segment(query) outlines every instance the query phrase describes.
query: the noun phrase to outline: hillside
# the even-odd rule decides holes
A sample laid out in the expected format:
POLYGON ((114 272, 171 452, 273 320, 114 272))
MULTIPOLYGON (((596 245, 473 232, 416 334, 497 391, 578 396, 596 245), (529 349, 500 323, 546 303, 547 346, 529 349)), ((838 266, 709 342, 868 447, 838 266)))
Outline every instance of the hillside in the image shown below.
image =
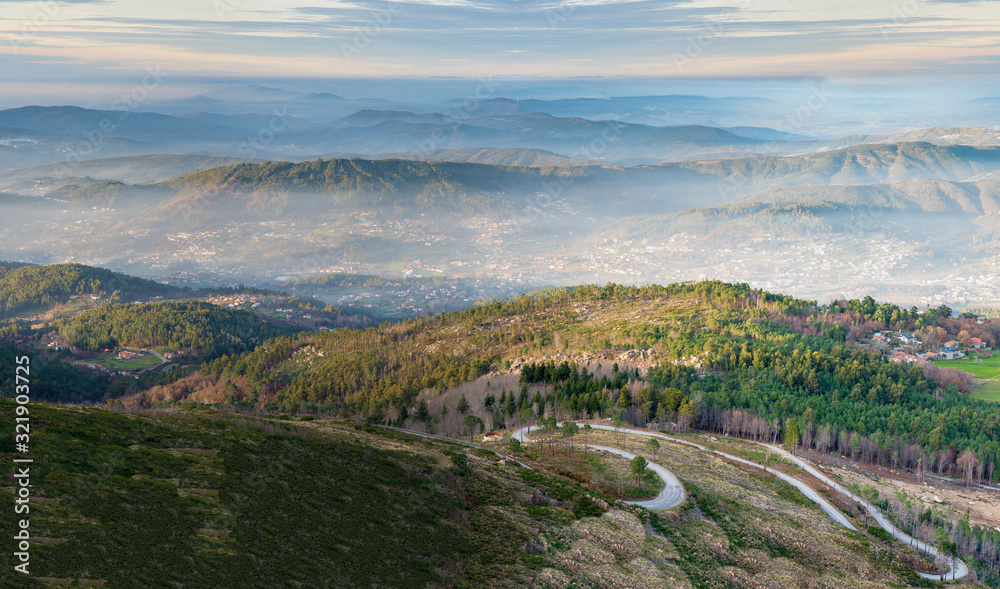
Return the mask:
POLYGON ((180 350, 210 359, 226 353, 234 354, 255 348, 265 341, 292 332, 266 323, 248 311, 227 309, 208 303, 187 301, 136 305, 132 304, 104 305, 71 318, 55 322, 55 326, 70 345, 85 350, 125 347, 146 349, 164 347, 180 350))
MULTIPOLYGON (((760 156, 732 159, 679 162, 634 167, 566 165, 566 160, 551 156, 556 166, 541 165, 540 158, 547 152, 516 150, 444 150, 437 153, 460 160, 453 162, 402 162, 395 160, 335 159, 297 163, 277 162, 218 167, 175 177, 141 189, 142 194, 210 194, 220 191, 256 194, 273 193, 286 196, 298 192, 338 196, 334 204, 352 206, 379 204, 483 209, 499 206, 497 198, 506 193, 535 193, 553 181, 568 185, 579 196, 598 206, 627 193, 668 196, 665 205, 682 208, 685 202, 721 201, 720 181, 728 192, 744 194, 774 186, 860 185, 896 183, 919 179, 936 179, 948 182, 963 182, 1000 170, 1000 148, 932 145, 927 143, 903 143, 886 145, 864 145, 806 155, 779 157, 760 156)), ((126 187, 121 183, 114 182, 51 192, 50 197, 88 200, 117 198, 126 187)), ((420 154, 421 159, 435 159, 432 152, 420 154)))
MULTIPOLYGON (((578 166, 578 162, 535 150, 443 150, 436 153, 461 160, 456 162, 347 159, 317 160, 299 163, 275 162, 216 167, 175 177, 137 188, 119 181, 67 187, 47 194, 51 197, 69 200, 115 202, 127 194, 164 201, 176 193, 182 199, 168 207, 178 207, 194 195, 207 202, 238 194, 254 195, 256 204, 281 201, 297 194, 315 194, 335 197, 329 204, 340 207, 387 206, 461 210, 467 212, 510 212, 519 194, 533 195, 554 182, 596 208, 618 201, 627 207, 649 211, 649 205, 678 210, 693 202, 712 204, 726 200, 727 193, 746 194, 776 186, 859 185, 894 183, 926 178, 958 183, 1000 170, 1000 148, 931 145, 926 143, 904 143, 888 145, 864 145, 808 155, 777 157, 758 156, 734 159, 667 163, 654 166, 621 167, 604 165, 578 166), (541 165, 547 158, 556 166, 541 165)), ((151 166, 180 166, 179 161, 151 159, 151 166)), ((435 159, 434 152, 420 154, 420 159, 435 159)))
POLYGON ((0 266, 0 318, 9 317, 28 310, 35 311, 44 310, 68 301, 70 297, 97 295, 102 296, 116 293, 120 298, 128 299, 173 293, 180 290, 174 287, 104 269, 76 264, 55 264, 46 266, 27 265, 14 268, 0 266))
POLYGON ((0 125, 10 125, 41 133, 79 137, 84 136, 84 132, 107 127, 111 123, 117 137, 135 141, 180 142, 218 140, 238 136, 232 129, 155 113, 141 112, 129 112, 129 117, 122 117, 123 111, 97 110, 68 106, 30 106, 0 110, 0 125))
MULTIPOLYGON (((889 362, 882 355, 861 351, 847 341, 847 332, 869 320, 862 316, 738 285, 704 282, 660 287, 581 287, 539 297, 527 297, 361 331, 337 333, 301 333, 297 338, 277 340, 243 356, 223 357, 206 367, 205 376, 242 383, 236 399, 245 405, 283 411, 318 410, 404 424, 423 398, 435 408, 423 421, 454 430, 456 417, 441 406, 453 402, 457 393, 442 394, 468 382, 496 379, 503 391, 492 390, 496 403, 483 416, 497 428, 523 422, 543 412, 597 416, 619 415, 637 425, 654 416, 674 415, 687 405, 688 419, 712 430, 724 411, 736 408, 770 420, 800 419, 810 409, 816 425, 864 437, 879 435, 887 446, 912 444, 932 455, 941 448, 943 432, 959 449, 973 448, 985 463, 1000 465, 995 406, 968 398, 941 376, 889 362), (524 372, 534 358, 573 362, 556 372, 524 372), (610 364, 646 366, 645 374, 634 369, 607 371, 610 364), (522 385, 549 383, 539 397, 522 385)), ((903 326, 933 331, 939 317, 906 312, 903 326)), ((155 392, 153 397, 183 398, 184 383, 155 392)), ((143 395, 130 401, 144 403, 143 395)))
POLYGON ((766 190, 741 197, 740 201, 767 203, 792 203, 827 202, 853 207, 878 207, 903 211, 933 213, 953 213, 977 216, 993 214, 1000 210, 1000 186, 996 181, 959 183, 933 179, 921 179, 888 184, 841 186, 800 186, 766 190))
POLYGON ((131 184, 140 184, 164 180, 177 176, 215 167, 231 166, 253 160, 189 154, 176 155, 170 154, 157 154, 77 161, 62 162, 0 173, 0 187, 38 180, 80 177, 86 177, 106 181, 115 181, 131 184))
POLYGON ((391 154, 372 156, 372 159, 395 159, 460 162, 475 163, 499 166, 526 167, 548 167, 571 166, 600 165, 604 163, 597 160, 571 158, 549 151, 541 149, 513 148, 469 148, 467 149, 439 149, 417 152, 403 152, 391 154))
MULTIPOLYGON (((32 468, 30 577, 15 573, 9 550, 1 556, 3 586, 14 588, 73 583, 143 588, 175 585, 210 588, 246 586, 452 588, 679 587, 719 588, 787 587, 790 582, 819 587, 861 587, 928 586, 908 568, 921 560, 898 543, 840 528, 793 488, 777 480, 673 444, 660 460, 680 474, 692 498, 675 511, 655 516, 592 490, 583 459, 614 472, 614 459, 581 451, 540 452, 528 447, 519 458, 533 463, 531 471, 483 450, 360 427, 335 420, 291 421, 201 409, 178 409, 133 413, 32 404, 31 456, 41 468, 32 468)), ((1 400, 0 419, 10 427, 15 404, 1 400)), ((9 438, 0 447, 4 460, 14 457, 9 438)), ((0 488, 0 499, 13 503, 10 487, 0 488)), ((4 518, 4 532, 13 535, 13 518, 4 518)))
POLYGON ((943 146, 918 142, 900 142, 888 144, 866 144, 808 154, 777 157, 759 156, 721 160, 662 164, 659 168, 682 168, 719 177, 737 186, 747 185, 751 186, 842 185, 898 182, 920 178, 934 178, 955 182, 966 181, 979 175, 1000 169, 1000 148, 956 145, 943 146))

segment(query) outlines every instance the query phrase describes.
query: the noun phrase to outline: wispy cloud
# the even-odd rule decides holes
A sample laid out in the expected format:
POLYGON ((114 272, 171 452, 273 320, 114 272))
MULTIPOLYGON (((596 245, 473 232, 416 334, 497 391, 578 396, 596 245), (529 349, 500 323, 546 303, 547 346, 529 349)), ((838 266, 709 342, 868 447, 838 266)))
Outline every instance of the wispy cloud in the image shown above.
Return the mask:
POLYGON ((1000 7, 996 2, 917 0, 902 14, 896 2, 885 0, 845 0, 837 5, 783 0, 395 0, 225 0, 226 14, 219 14, 212 0, 195 0, 184 3, 153 3, 140 0, 62 0, 58 13, 33 24, 38 3, 19 0, 0 0, 0 70, 17 73, 26 59, 35 59, 56 78, 68 62, 79 71, 141 69, 151 62, 162 63, 179 72, 225 75, 294 75, 298 76, 397 75, 671 76, 678 74, 672 56, 696 54, 685 67, 684 75, 864 74, 912 68, 953 72, 957 62, 966 68, 993 68, 1000 27, 1000 7), (360 34, 365 48, 345 60, 341 46, 358 42, 360 34), (392 19, 383 22, 374 16, 392 6, 392 19), (380 31, 372 37, 373 22, 380 31))

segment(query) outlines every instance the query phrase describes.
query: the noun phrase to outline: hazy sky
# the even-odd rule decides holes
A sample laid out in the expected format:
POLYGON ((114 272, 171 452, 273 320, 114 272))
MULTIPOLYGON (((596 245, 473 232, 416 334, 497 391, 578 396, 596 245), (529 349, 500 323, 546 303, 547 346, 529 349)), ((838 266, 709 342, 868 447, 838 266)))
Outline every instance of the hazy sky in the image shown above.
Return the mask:
POLYGON ((666 77, 677 76, 872 75, 903 72, 935 75, 996 76, 1000 44, 1000 2, 921 0, 711 0, 703 1, 639 0, 403 0, 395 3, 363 0, 57 0, 44 2, 0 0, 0 70, 8 88, 119 80, 151 66, 176 74, 215 77, 458 76, 467 77, 520 75, 563 78, 581 76, 666 77))

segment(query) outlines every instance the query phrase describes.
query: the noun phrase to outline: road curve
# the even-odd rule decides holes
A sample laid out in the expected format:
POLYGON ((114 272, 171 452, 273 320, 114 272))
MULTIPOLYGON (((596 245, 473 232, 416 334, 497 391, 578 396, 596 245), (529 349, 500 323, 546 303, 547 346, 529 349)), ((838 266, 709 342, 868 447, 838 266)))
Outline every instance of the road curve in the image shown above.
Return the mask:
MULTIPOLYGON (((796 487, 805 495, 820 506, 827 514, 839 524, 852 530, 857 530, 843 513, 823 498, 812 488, 787 474, 762 466, 745 459, 725 453, 712 450, 704 446, 684 440, 653 432, 624 428, 619 428, 619 431, 651 437, 655 437, 695 447, 703 451, 716 454, 733 461, 766 471, 796 487)), ((511 435, 523 442, 530 441, 526 434, 538 429, 538 426, 530 426, 516 431, 511 435)), ((616 431, 612 426, 596 424, 591 424, 591 428, 608 431, 616 431)), ((673 474, 669 475, 676 480, 673 474)))
MULTIPOLYGON (((815 477, 863 506, 878 524, 884 529, 898 539, 926 553, 936 556, 938 552, 937 548, 916 539, 894 526, 880 511, 868 502, 852 493, 842 486, 805 461, 781 448, 767 444, 762 444, 792 461, 815 477)), ((954 563, 954 579, 961 579, 968 575, 969 571, 968 567, 964 561, 956 559, 954 563)), ((940 574, 919 573, 923 578, 938 580, 942 578, 940 574)))
MULTIPOLYGON (((669 470, 658 464, 648 461, 648 468, 654 471, 665 483, 665 487, 658 496, 651 500, 633 501, 624 501, 628 504, 643 507, 650 510, 664 510, 672 508, 682 503, 685 497, 683 487, 678 479, 669 470)), ((621 449, 605 446, 588 444, 589 447, 599 450, 607 451, 621 456, 629 460, 634 459, 636 455, 621 449)))
MULTIPOLYGON (((821 509, 839 524, 851 530, 858 531, 843 513, 821 496, 811 487, 789 475, 736 456, 710 449, 700 444, 654 432, 627 428, 615 428, 611 426, 590 423, 590 428, 608 431, 614 431, 659 438, 694 447, 706 452, 712 453, 736 462, 766 471, 796 487, 805 495, 819 505, 821 509)), ((821 481, 862 505, 881 527, 898 539, 926 553, 936 556, 938 552, 936 548, 913 538, 897 528, 876 508, 831 479, 803 460, 784 450, 772 445, 760 443, 760 445, 768 448, 789 459, 821 481)), ((542 428, 535 426, 528 426, 515 431, 511 436, 522 442, 529 442, 528 433, 542 428)), ((956 559, 954 565, 954 579, 961 579, 968 575, 969 569, 963 561, 956 559)), ((940 580, 944 577, 940 574, 916 572, 925 579, 940 580)), ((619 450, 619 454, 630 454, 619 450)), ((643 502, 632 502, 639 506, 643 502)), ((945 577, 951 575, 951 570, 945 577)), ((582 427, 584 423, 577 423, 582 427)))
POLYGON ((425 438, 440 440, 473 448, 484 449, 494 454, 503 459, 512 461, 526 469, 533 470, 531 466, 479 444, 439 435, 426 433, 408 429, 378 424, 372 424, 376 427, 389 430, 397 431, 425 438))

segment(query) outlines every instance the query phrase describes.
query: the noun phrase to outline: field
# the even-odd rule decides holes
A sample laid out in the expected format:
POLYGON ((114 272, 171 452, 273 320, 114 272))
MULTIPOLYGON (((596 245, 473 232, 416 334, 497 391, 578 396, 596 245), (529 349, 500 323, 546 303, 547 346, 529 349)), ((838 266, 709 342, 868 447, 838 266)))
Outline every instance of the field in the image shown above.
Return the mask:
POLYGON ((981 380, 980 385, 973 389, 971 395, 974 398, 989 401, 1000 402, 1000 355, 991 357, 972 358, 948 361, 938 361, 934 363, 936 366, 955 368, 969 373, 981 380))
POLYGON ((989 358, 983 358, 979 360, 969 359, 937 361, 933 363, 938 366, 956 368, 972 374, 978 378, 983 379, 1000 378, 1000 357, 991 357, 989 358))
POLYGON ((150 354, 145 355, 141 357, 132 359, 119 359, 116 355, 108 354, 102 354, 102 355, 84 363, 89 364, 101 365, 111 370, 122 370, 139 371, 149 369, 160 365, 162 362, 157 356, 150 354))
POLYGON ((1000 380, 995 379, 984 382, 974 389, 972 391, 971 396, 974 398, 989 401, 1000 402, 1000 380))

